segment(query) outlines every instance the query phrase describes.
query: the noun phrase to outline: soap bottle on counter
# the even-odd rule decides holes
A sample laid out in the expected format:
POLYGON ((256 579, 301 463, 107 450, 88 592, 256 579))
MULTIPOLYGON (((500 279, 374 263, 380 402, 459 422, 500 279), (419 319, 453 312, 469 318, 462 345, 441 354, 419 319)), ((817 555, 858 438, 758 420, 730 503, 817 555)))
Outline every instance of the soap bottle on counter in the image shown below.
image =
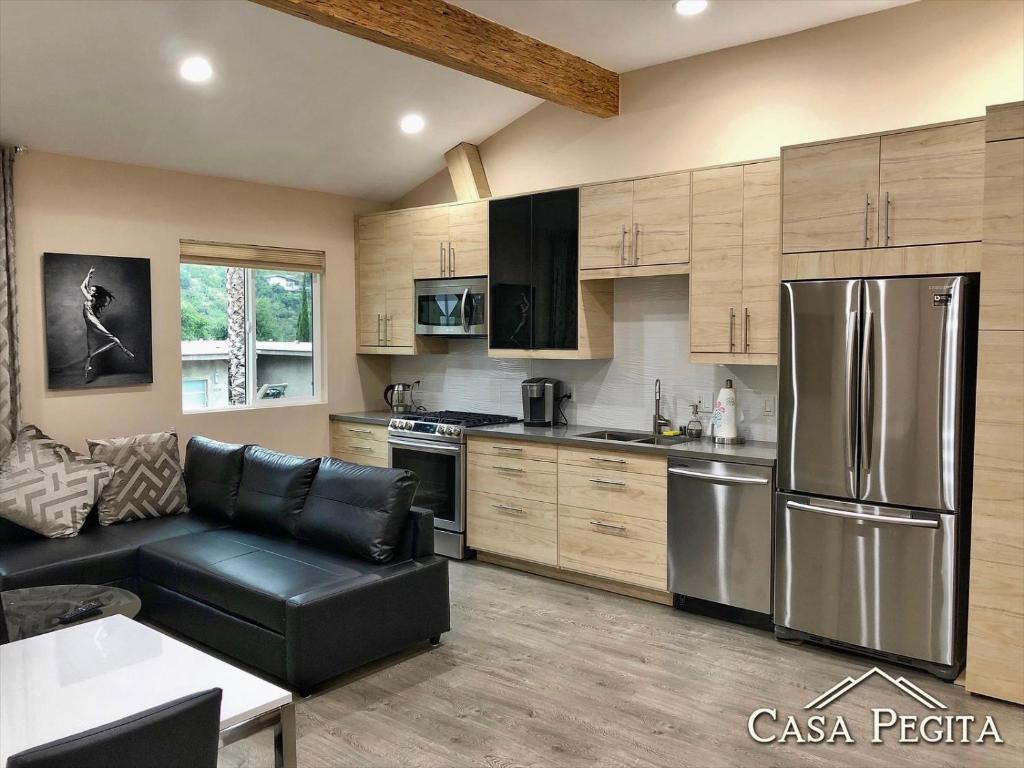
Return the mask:
POLYGON ((703 425, 699 418, 699 406, 696 402, 690 405, 691 411, 691 418, 687 424, 685 429, 685 433, 687 437, 695 439, 701 438, 703 431, 703 425))

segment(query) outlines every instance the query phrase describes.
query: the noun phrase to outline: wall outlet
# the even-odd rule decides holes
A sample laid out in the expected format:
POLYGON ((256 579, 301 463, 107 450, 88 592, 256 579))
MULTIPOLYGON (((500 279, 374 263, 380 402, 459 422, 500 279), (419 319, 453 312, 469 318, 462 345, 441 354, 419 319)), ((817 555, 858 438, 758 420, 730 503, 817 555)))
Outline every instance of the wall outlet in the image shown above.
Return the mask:
POLYGON ((707 413, 711 413, 714 407, 715 397, 711 391, 698 392, 697 399, 699 412, 707 413))
POLYGON ((775 398, 774 396, 764 396, 763 401, 763 406, 762 415, 767 416, 774 416, 776 411, 775 398))

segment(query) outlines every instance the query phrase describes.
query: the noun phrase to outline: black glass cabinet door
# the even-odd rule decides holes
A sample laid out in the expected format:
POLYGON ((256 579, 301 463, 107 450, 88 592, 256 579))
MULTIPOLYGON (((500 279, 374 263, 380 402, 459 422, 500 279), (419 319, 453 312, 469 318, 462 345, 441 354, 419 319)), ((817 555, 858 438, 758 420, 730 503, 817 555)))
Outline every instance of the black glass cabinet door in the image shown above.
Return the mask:
POLYGON ((529 196, 490 201, 489 242, 490 322, 489 327, 490 347, 498 349, 533 349, 533 329, 532 325, 533 291, 531 280, 531 201, 529 196))
POLYGON ((577 320, 579 189, 570 189, 532 195, 532 275, 533 349, 576 349, 578 345, 578 325, 577 320))

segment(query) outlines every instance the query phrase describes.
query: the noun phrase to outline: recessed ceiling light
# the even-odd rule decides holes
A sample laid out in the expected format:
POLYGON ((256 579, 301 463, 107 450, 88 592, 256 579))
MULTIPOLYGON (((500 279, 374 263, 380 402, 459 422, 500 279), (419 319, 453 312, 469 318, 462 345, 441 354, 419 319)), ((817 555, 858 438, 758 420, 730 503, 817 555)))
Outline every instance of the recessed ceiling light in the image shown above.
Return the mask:
POLYGON ((676 13, 682 16, 693 16, 699 14, 707 8, 708 4, 708 0, 675 0, 674 7, 676 13))
POLYGON ((194 56, 186 59, 181 63, 179 70, 181 77, 188 81, 197 83, 207 81, 212 78, 213 71, 210 62, 205 58, 198 56, 194 56))
POLYGON ((400 127, 403 132, 409 134, 415 134, 421 132, 425 126, 425 119, 420 115, 413 112, 402 117, 400 121, 400 127))

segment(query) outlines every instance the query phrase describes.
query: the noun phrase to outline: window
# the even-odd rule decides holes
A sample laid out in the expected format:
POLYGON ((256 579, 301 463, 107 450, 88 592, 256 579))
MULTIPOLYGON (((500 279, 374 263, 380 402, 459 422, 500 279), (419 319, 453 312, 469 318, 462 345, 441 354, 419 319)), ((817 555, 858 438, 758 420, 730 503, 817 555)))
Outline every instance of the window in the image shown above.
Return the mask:
MULTIPOLYGON (((185 411, 307 402, 321 398, 319 347, 319 271, 294 268, 275 251, 273 261, 246 258, 234 260, 219 253, 207 259, 185 251, 187 241, 182 241, 182 263, 180 267, 182 384, 182 406, 185 411)), ((250 255, 254 246, 237 246, 250 255)), ((197 244, 209 247, 234 248, 217 244, 197 244)))

